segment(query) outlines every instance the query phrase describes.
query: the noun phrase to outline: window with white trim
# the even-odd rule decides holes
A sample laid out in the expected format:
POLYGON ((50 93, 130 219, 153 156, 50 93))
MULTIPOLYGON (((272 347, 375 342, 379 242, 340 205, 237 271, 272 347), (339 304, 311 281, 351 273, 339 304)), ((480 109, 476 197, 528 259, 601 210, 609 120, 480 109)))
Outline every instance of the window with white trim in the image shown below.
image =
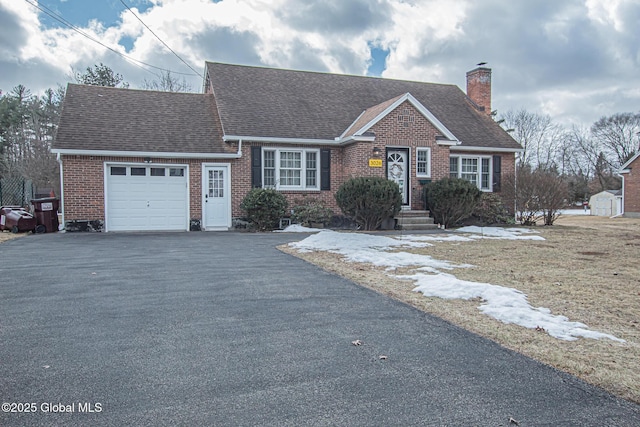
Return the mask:
POLYGON ((480 189, 483 191, 491 191, 492 182, 491 157, 477 156, 450 156, 450 177, 455 178, 461 178, 473 183, 480 189))
POLYGON ((427 147, 418 147, 416 150, 416 173, 418 177, 431 177, 431 149, 427 147))
POLYGON ((315 149, 277 149, 263 148, 262 179, 264 188, 273 188, 285 190, 289 189, 294 190, 319 190, 319 150, 315 149))

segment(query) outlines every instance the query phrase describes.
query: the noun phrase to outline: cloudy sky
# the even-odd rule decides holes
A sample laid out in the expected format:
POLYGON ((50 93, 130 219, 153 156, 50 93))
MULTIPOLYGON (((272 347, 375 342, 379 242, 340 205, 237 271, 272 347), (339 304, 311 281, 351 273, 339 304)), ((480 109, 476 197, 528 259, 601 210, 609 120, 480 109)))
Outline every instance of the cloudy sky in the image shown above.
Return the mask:
POLYGON ((524 108, 532 112, 551 115, 559 124, 589 126, 600 117, 620 112, 640 112, 640 0, 248 0, 0 0, 0 88, 4 93, 21 83, 36 93, 68 82, 70 73, 102 62, 123 75, 133 88, 157 78, 158 68, 169 70, 188 81, 195 92, 201 90, 204 61, 211 61, 455 84, 465 90, 465 73, 481 61, 493 69, 493 109, 503 112, 524 108), (185 61, 178 59, 137 19, 136 15, 185 61))

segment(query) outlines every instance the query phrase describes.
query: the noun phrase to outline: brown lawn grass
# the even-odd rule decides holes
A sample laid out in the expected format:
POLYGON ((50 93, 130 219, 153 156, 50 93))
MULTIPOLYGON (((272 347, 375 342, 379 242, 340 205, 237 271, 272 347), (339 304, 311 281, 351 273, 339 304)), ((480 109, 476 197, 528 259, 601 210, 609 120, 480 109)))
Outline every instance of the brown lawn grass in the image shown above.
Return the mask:
POLYGON ((9 231, 0 231, 0 243, 16 238, 22 237, 23 236, 27 234, 23 233, 12 233, 9 231))
POLYGON ((553 314, 566 315, 570 320, 586 323, 590 329, 611 334, 627 341, 623 344, 608 340, 581 339, 569 342, 556 339, 543 332, 505 324, 484 315, 478 309, 479 301, 445 300, 413 292, 414 284, 391 277, 382 270, 367 264, 346 263, 333 253, 297 253, 286 246, 280 249, 362 285, 407 303, 495 341, 504 346, 579 377, 624 398, 640 403, 640 273, 638 262, 640 251, 640 219, 567 216, 559 219, 553 227, 536 227, 546 241, 481 240, 470 242, 440 242, 431 247, 412 250, 442 260, 473 264, 474 268, 453 270, 453 274, 462 279, 489 283, 515 288, 527 294, 531 306, 550 308, 553 314))

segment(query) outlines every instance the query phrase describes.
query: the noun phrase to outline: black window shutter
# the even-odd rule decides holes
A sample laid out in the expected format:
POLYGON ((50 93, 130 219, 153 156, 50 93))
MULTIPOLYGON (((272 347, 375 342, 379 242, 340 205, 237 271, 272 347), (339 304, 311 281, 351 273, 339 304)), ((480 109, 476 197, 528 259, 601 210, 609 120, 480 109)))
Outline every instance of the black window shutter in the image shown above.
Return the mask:
POLYGON ((330 177, 331 157, 331 149, 321 149, 320 156, 321 179, 320 181, 321 185, 320 190, 330 190, 331 188, 330 182, 331 176, 330 177))
POLYGON ((495 155, 493 158, 493 192, 501 192, 501 156, 495 155))
POLYGON ((251 180, 253 188, 262 188, 262 147, 258 146, 251 146, 251 180))

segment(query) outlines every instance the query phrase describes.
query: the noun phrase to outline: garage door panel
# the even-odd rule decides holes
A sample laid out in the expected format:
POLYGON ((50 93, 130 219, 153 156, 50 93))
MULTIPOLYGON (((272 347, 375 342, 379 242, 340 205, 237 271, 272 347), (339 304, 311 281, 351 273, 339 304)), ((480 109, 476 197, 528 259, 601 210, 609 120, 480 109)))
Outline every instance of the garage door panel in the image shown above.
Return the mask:
MULTIPOLYGON (((107 231, 137 231, 186 230, 188 221, 188 192, 186 176, 170 176, 167 167, 163 176, 151 176, 150 166, 135 165, 126 167, 127 175, 110 175, 110 169, 107 169, 107 231), (131 175, 131 167, 139 173, 141 168, 146 168, 146 175, 131 175)), ((162 167, 154 165, 154 173, 161 174, 162 167)))

